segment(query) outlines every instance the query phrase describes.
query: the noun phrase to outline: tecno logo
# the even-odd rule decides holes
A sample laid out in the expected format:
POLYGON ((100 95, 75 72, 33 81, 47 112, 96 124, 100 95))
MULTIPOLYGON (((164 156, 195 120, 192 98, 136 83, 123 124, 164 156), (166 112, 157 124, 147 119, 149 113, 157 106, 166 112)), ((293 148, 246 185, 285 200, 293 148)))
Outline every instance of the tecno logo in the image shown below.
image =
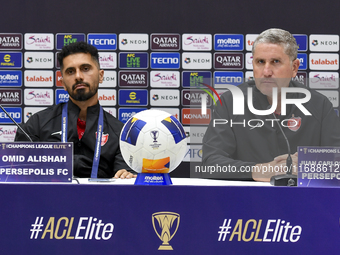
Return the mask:
POLYGON ((95 46, 99 50, 116 50, 117 46, 117 35, 115 34, 88 34, 87 39, 88 37, 88 43, 95 46))
POLYGON ((171 68, 178 69, 180 66, 180 57, 179 53, 151 53, 151 68, 171 68))

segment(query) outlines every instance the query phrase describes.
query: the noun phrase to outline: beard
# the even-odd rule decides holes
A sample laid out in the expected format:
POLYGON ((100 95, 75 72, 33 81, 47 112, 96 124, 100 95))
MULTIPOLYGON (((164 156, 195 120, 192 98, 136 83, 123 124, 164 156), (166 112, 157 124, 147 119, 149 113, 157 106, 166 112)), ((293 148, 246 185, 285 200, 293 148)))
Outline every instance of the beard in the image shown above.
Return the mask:
POLYGON ((72 89, 67 89, 67 91, 70 97, 75 100, 78 101, 86 101, 91 98, 96 94, 98 90, 98 86, 92 87, 88 83, 84 82, 80 82, 75 84, 72 86, 72 89), (76 86, 80 84, 83 84, 87 86, 89 89, 90 90, 86 91, 86 88, 76 90, 76 86))

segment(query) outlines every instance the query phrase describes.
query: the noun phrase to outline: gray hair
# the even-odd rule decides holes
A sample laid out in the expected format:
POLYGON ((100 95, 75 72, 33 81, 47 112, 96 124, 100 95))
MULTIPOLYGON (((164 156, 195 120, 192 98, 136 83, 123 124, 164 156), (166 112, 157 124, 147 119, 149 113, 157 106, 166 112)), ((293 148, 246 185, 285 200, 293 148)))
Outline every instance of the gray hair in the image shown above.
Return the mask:
POLYGON ((253 44, 252 49, 252 53, 254 56, 255 49, 258 44, 263 43, 267 43, 278 44, 282 46, 286 55, 288 55, 291 61, 294 61, 297 57, 298 46, 294 37, 287 31, 280 29, 274 28, 263 31, 257 38, 256 38, 253 44))

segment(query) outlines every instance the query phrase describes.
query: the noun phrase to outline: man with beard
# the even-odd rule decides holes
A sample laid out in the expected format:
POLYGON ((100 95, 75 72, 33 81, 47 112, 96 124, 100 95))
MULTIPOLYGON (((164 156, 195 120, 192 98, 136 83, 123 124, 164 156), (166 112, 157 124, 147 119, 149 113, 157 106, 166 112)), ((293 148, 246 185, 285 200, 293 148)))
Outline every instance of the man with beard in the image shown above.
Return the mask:
MULTIPOLYGON (((123 124, 113 116, 103 110, 99 103, 98 96, 98 91, 99 83, 103 83, 104 70, 100 70, 99 57, 98 51, 95 47, 84 42, 78 42, 63 47, 61 51, 58 55, 58 59, 62 76, 62 83, 64 88, 69 94, 69 102, 56 105, 34 114, 22 127, 29 135, 33 141, 48 142, 73 142, 74 154, 74 176, 79 177, 106 178, 130 178, 135 177, 134 173, 127 166, 122 157, 119 147, 119 137, 123 124), (94 157, 94 151, 100 151, 100 157, 94 157)), ((19 129, 14 140, 19 141, 26 141, 27 139, 19 129)))

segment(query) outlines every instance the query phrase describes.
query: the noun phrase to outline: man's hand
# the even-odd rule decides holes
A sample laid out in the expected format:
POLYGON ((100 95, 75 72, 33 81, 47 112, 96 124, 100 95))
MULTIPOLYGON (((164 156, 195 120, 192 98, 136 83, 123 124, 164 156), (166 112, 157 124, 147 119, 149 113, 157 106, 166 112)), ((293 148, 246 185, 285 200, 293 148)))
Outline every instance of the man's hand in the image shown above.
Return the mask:
POLYGON ((136 175, 135 175, 129 172, 125 169, 121 169, 117 171, 114 177, 114 178, 119 179, 117 178, 124 179, 128 179, 135 178, 138 176, 136 175))
MULTIPOLYGON (((256 170, 252 172, 252 178, 256 181, 269 182, 272 176, 276 175, 285 174, 287 169, 286 165, 286 161, 288 156, 288 154, 284 154, 284 155, 277 156, 273 161, 266 163, 260 164, 256 164, 255 167, 256 170)), ((295 154, 291 155, 292 161, 292 172, 293 174, 297 174, 298 155, 297 151, 295 154)))

